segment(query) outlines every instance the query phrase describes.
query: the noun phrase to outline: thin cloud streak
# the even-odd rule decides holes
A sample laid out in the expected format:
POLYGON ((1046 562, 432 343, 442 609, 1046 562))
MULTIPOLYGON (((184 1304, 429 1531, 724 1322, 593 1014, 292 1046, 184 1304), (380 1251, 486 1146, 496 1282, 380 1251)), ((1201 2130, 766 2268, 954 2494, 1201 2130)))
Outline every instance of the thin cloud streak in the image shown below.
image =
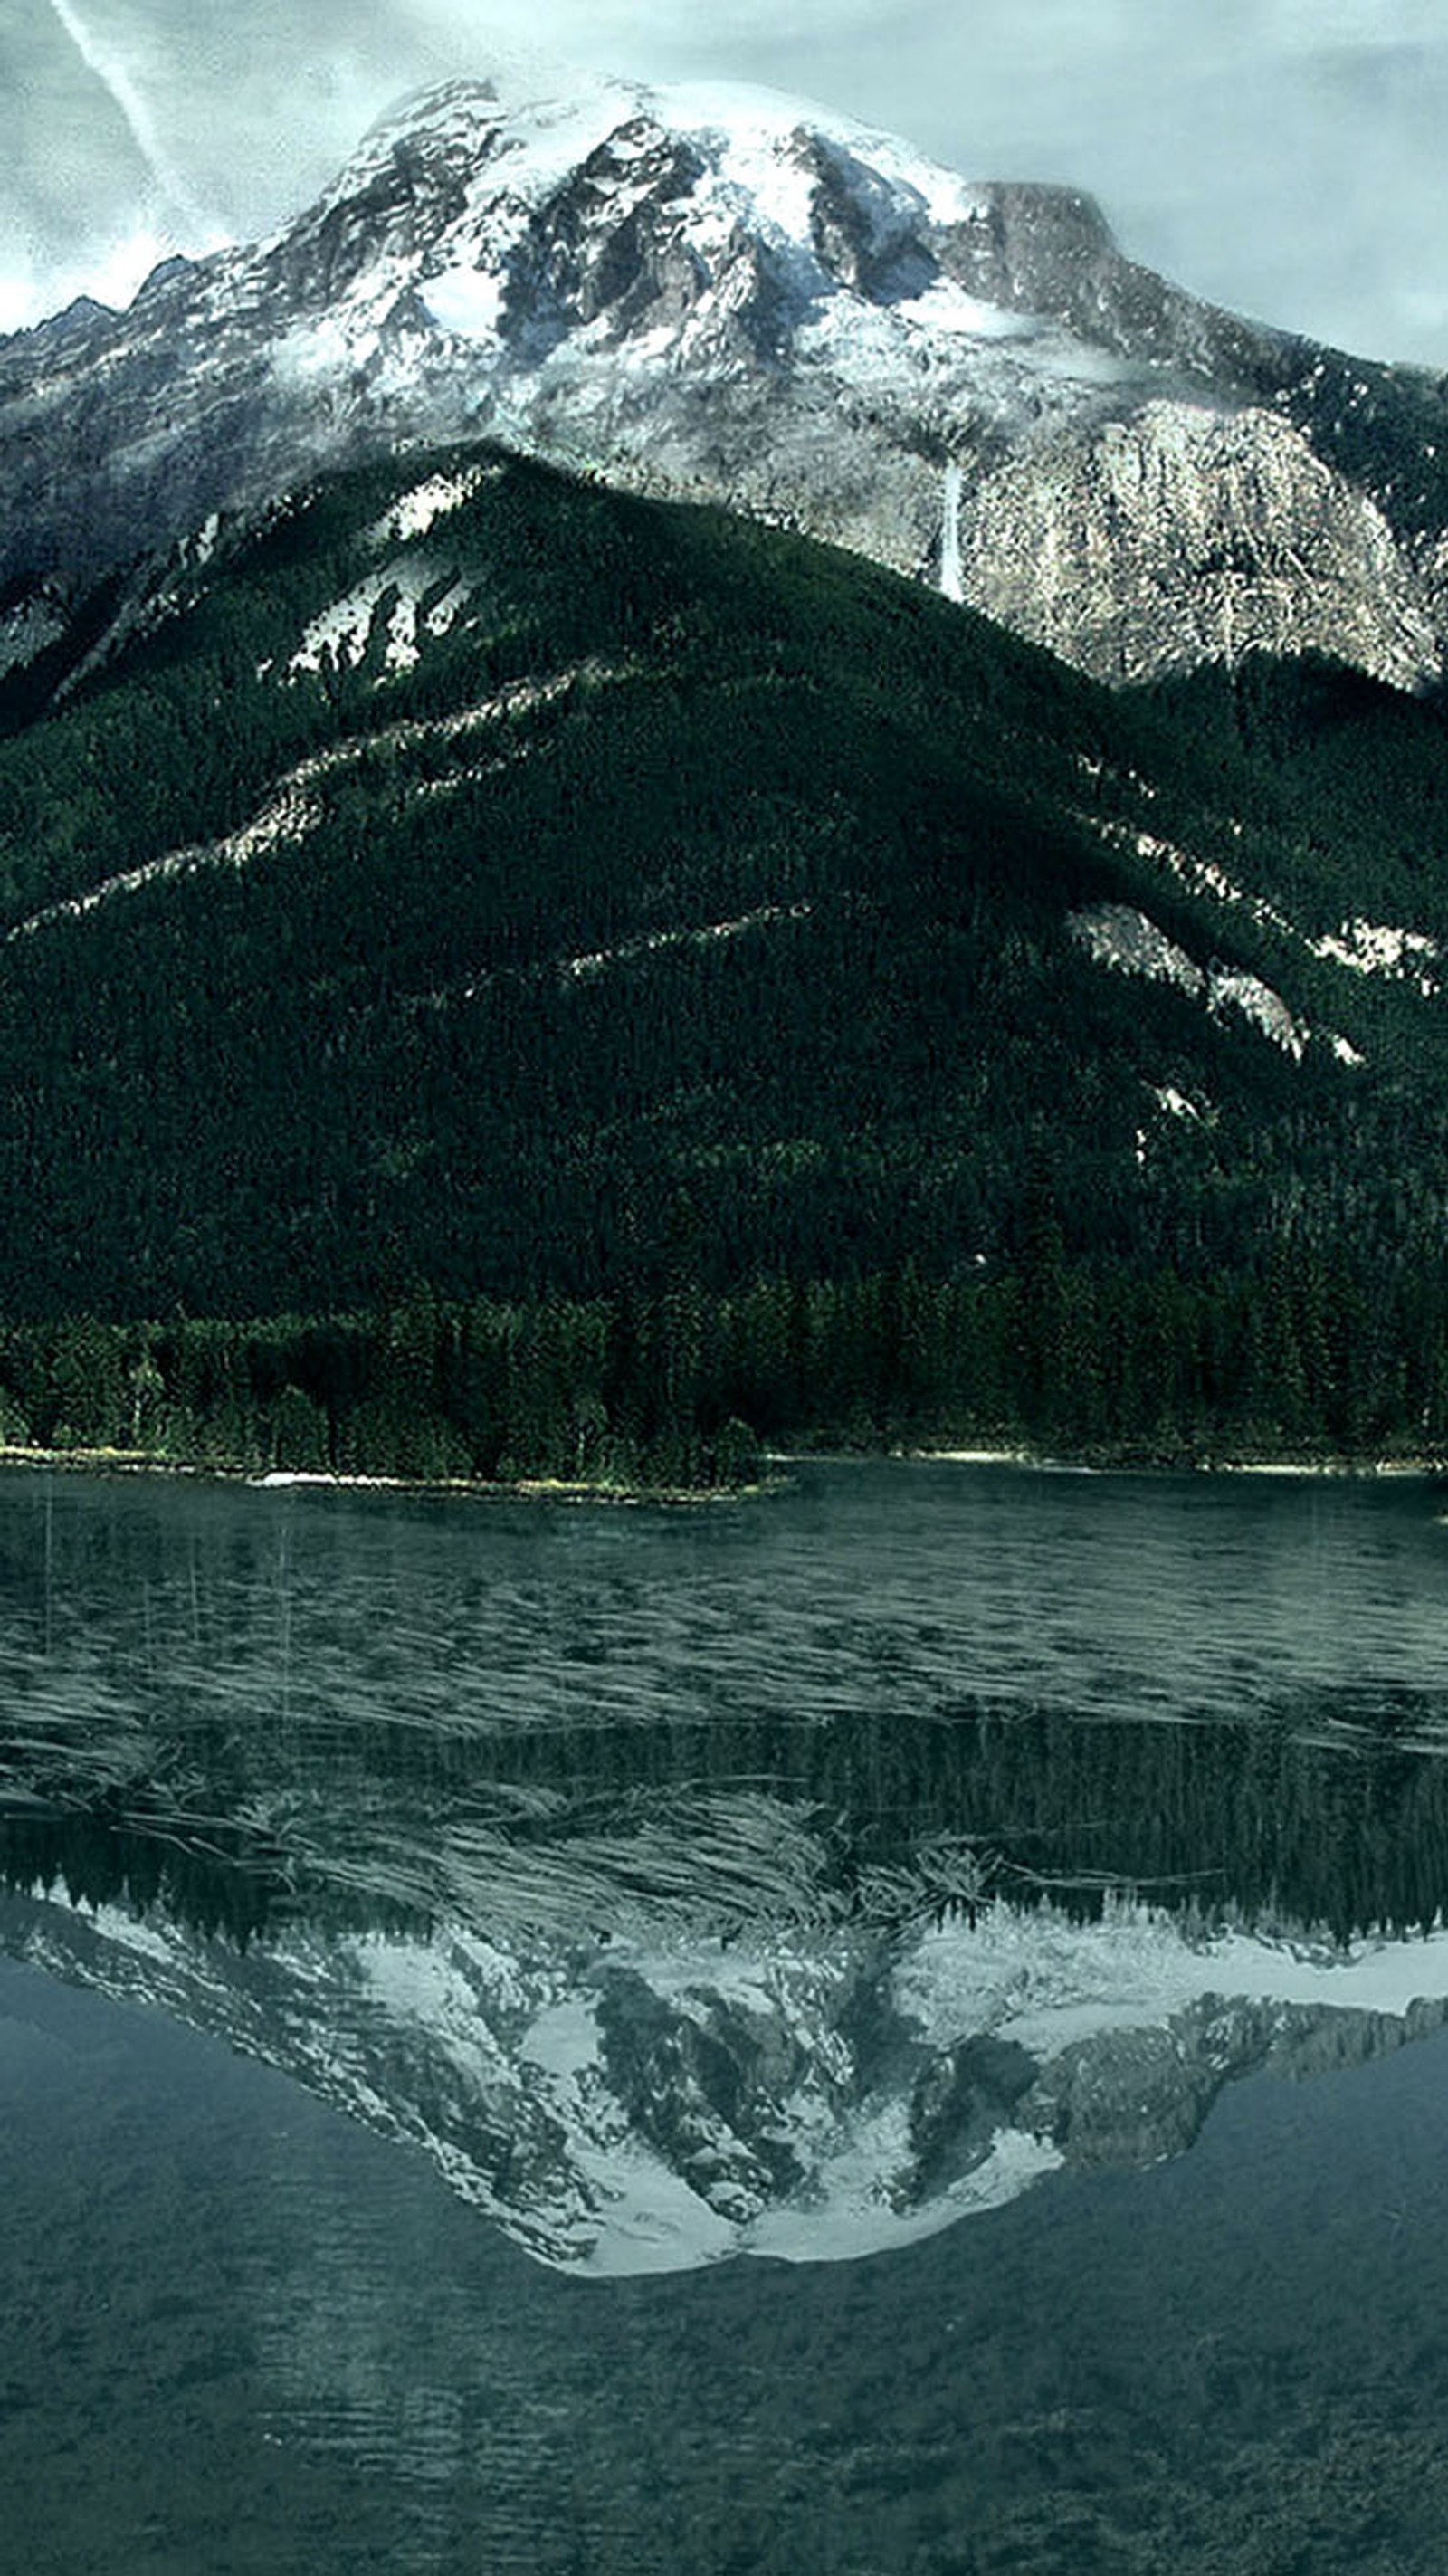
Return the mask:
POLYGON ((185 231, 215 232, 210 218, 163 150, 148 109, 133 84, 124 62, 112 49, 99 42, 80 17, 71 0, 50 0, 50 8, 86 67, 107 91, 126 127, 165 207, 181 218, 185 231))

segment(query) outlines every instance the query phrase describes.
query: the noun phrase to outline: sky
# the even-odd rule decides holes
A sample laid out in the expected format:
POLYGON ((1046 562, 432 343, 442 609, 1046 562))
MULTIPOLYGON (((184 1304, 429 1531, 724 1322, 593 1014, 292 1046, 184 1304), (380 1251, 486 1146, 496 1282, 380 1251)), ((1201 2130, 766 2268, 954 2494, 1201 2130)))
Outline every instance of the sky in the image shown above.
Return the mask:
MULTIPOLYGON (((1448 0, 709 0, 529 0, 529 43, 560 60, 654 79, 758 81, 891 129, 970 177, 1063 181, 1094 192, 1127 253, 1230 308, 1372 355, 1448 369, 1448 0)), ((520 16, 487 0, 0 0, 0 330, 21 327, 84 290, 123 303, 155 259, 265 232, 325 185, 374 117, 405 93, 458 73, 480 76, 513 47, 520 16)))

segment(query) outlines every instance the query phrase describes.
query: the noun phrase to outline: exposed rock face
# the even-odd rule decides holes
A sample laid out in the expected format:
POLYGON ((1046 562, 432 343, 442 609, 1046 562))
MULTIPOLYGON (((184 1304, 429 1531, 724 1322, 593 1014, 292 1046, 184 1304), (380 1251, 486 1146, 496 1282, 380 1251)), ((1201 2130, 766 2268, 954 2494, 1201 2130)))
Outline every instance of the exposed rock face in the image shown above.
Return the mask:
POLYGON ((699 495, 794 523, 908 572, 938 578, 946 465, 961 478, 963 595, 1099 674, 1131 678, 1202 657, 1317 647, 1410 688, 1437 677, 1448 614, 1448 399, 1430 377, 1359 364, 1207 308, 1124 259, 1092 202, 1066 189, 964 182, 886 138, 761 92, 653 91, 599 81, 561 96, 498 97, 487 83, 450 83, 378 127, 327 195, 269 243, 159 269, 124 316, 88 303, 0 345, 0 606, 10 658, 52 629, 56 602, 97 574, 335 466, 411 439, 493 436, 645 489, 699 495))
POLYGON ((8 609, 0 612, 0 677, 13 668, 25 666, 66 631, 66 617, 63 601, 45 587, 23 591, 8 609))
POLYGON ((1377 504, 1320 461, 1299 429, 1259 407, 1222 417, 1178 403, 1152 403, 1132 420, 1065 434, 1050 450, 1014 460, 979 483, 961 528, 965 594, 987 613, 1106 679, 1128 681, 1254 650, 1281 655, 1317 648, 1405 689, 1433 673, 1439 654, 1434 606, 1377 504))
POLYGON ((1446 2009, 1441 2001, 1416 2001, 1401 2015, 1352 2009, 1328 2012, 1299 2005, 1209 1996, 1158 2026, 1122 2029, 1074 2043, 1047 2064, 1015 2105, 1014 2118, 1050 2140, 1069 2165, 1093 2168, 1142 2168, 1189 2149, 1224 2083, 1263 2070, 1298 2079, 1370 2062, 1443 2027, 1446 2009))

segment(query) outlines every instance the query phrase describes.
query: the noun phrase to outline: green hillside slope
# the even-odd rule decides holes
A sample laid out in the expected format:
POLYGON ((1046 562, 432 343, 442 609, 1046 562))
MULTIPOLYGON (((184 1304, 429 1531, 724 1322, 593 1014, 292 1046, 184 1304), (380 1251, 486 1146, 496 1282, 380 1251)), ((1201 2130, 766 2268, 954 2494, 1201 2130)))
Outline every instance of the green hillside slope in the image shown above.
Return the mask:
POLYGON ((295 1462, 565 1468, 671 1441, 687 1464, 736 1415, 765 1437, 1002 1431, 1171 1449, 1253 1438, 1415 1446, 1448 1433, 1440 1262, 1448 1074, 1435 956, 1448 939, 1442 714, 1324 672, 1208 680, 1122 701, 921 589, 791 537, 469 453, 342 478, 174 568, 85 671, 14 678, 0 704, 0 1206, 0 1401, 32 1437, 141 1437, 295 1462), (90 1361, 62 1359, 91 1318, 90 1361))

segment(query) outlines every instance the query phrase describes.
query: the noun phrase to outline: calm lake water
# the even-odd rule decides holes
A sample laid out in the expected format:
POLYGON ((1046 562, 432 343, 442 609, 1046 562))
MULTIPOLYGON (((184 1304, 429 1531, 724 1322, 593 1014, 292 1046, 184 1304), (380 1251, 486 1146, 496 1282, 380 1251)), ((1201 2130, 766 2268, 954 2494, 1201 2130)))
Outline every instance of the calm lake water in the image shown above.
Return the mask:
POLYGON ((813 1466, 766 1500, 683 1512, 5 1476, 0 1493, 0 2564, 46 2571, 767 2571, 896 2576, 991 2570, 1436 2571, 1448 2562, 1448 1580, 1448 1532, 1430 1483, 1075 1476, 939 1463, 813 1466))

